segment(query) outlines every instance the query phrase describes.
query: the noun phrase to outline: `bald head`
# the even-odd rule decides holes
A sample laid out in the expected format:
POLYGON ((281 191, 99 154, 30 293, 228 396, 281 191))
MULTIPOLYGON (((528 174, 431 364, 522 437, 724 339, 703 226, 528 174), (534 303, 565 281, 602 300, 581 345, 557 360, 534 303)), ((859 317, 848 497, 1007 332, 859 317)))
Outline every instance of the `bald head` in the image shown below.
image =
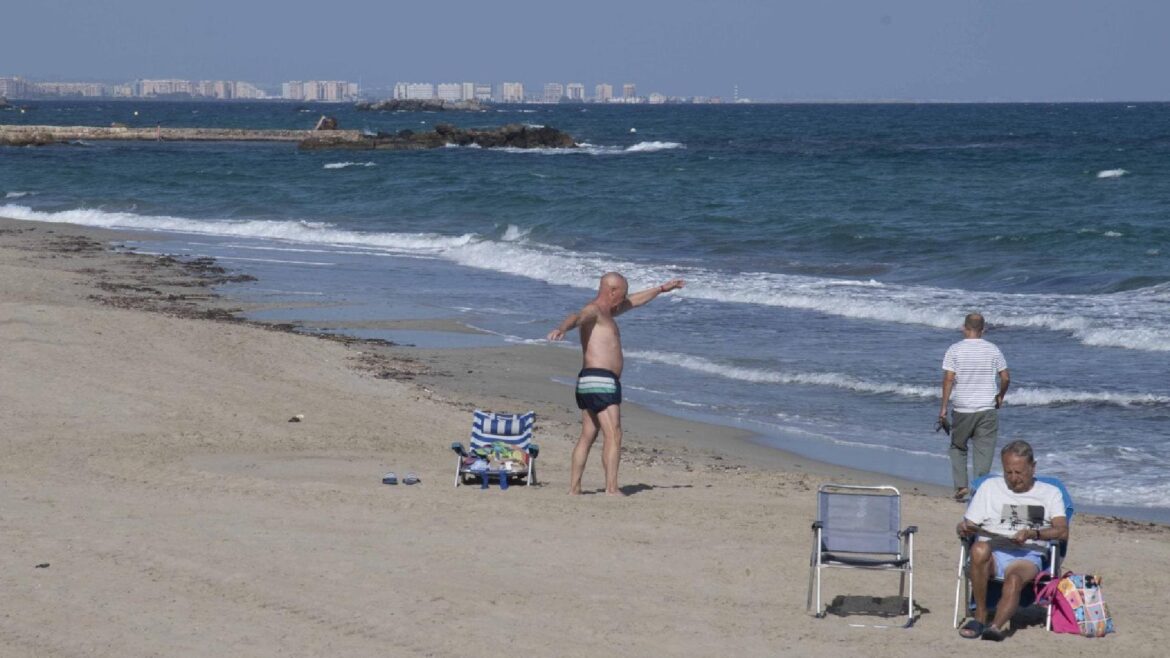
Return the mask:
POLYGON ((607 272, 601 277, 599 291, 605 291, 617 287, 624 286, 628 288, 628 283, 625 277, 621 274, 617 272, 607 272))
POLYGON ((610 312, 627 299, 628 291, 628 283, 625 277, 617 272, 608 272, 601 277, 596 302, 610 312))

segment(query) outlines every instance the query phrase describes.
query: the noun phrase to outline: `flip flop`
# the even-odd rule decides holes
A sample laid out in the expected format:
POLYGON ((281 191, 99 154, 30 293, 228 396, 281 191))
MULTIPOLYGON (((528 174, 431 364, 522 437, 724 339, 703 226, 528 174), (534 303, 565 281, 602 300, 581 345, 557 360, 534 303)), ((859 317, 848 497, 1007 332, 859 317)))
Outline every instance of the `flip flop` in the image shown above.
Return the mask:
POLYGON ((964 502, 970 494, 969 488, 963 487, 962 488, 956 489, 953 498, 958 502, 964 502))
POLYGON ((402 481, 406 485, 412 485, 420 483, 420 480, 416 474, 412 473, 407 473, 402 481))
POLYGON ((398 480, 397 475, 393 472, 388 472, 382 476, 382 483, 389 485, 394 485, 398 484, 398 480))
POLYGON ((971 619, 964 624, 959 630, 960 636, 966 639, 979 639, 986 631, 985 625, 978 621, 973 619, 971 619))
POLYGON ((992 641, 1001 642, 1006 638, 1003 632, 995 626, 989 625, 982 631, 982 639, 992 641))

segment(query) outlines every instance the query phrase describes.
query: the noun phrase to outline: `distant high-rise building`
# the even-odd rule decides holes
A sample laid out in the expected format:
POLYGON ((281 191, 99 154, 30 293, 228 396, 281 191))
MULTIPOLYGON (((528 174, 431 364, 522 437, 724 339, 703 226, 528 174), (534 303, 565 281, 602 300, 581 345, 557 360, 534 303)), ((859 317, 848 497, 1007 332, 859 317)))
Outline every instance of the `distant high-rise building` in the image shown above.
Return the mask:
MULTIPOLYGON (((282 98, 292 100, 339 102, 356 100, 359 91, 357 84, 344 81, 291 81, 282 84, 282 98)), ((265 98, 263 92, 248 83, 237 82, 231 83, 234 98, 265 98)))
POLYGON ((24 98, 29 96, 29 83, 20 77, 0 77, 0 97, 4 97, 9 99, 18 98, 24 98))
POLYGON ((657 92, 649 94, 648 101, 651 104, 664 104, 668 100, 666 96, 657 92))
POLYGON ((475 100, 475 83, 471 82, 465 82, 461 83, 461 89, 460 100, 467 101, 475 100))
POLYGON ((301 100, 304 98, 303 87, 303 83, 299 81, 290 81, 288 82, 282 83, 282 91, 281 96, 283 99, 294 100, 301 100))
POLYGON ((525 98, 523 84, 518 82, 502 82, 501 89, 500 98, 503 103, 523 103, 525 98))
POLYGON ((602 83, 595 86, 595 100, 598 102, 609 102, 613 97, 613 85, 602 83))
POLYGON ((429 83, 405 83, 405 99, 414 100, 430 100, 435 98, 435 88, 433 84, 429 83))
POLYGON ((622 98, 628 100, 633 99, 637 97, 636 91, 636 87, 634 83, 624 83, 622 89, 622 98))
POLYGON ((475 83, 474 88, 473 99, 479 101, 492 101, 492 86, 489 84, 483 84, 475 83))
POLYGON ((559 103, 564 95, 564 86, 559 83, 545 83, 543 91, 543 101, 546 103, 559 103))
POLYGON ((585 99, 585 88, 583 84, 579 83, 569 83, 565 89, 565 96, 569 101, 578 102, 583 102, 585 99))
POLYGON ((437 98, 444 101, 454 102, 462 100, 462 85, 458 83, 441 83, 437 85, 437 98))
POLYGON ((65 96, 100 97, 105 95, 105 85, 94 83, 48 82, 30 83, 31 91, 43 96, 65 96))
POLYGON ((192 82, 187 80, 167 79, 161 79, 157 80, 143 80, 139 81, 140 89, 140 94, 145 97, 171 95, 181 94, 192 95, 193 91, 193 87, 192 82))

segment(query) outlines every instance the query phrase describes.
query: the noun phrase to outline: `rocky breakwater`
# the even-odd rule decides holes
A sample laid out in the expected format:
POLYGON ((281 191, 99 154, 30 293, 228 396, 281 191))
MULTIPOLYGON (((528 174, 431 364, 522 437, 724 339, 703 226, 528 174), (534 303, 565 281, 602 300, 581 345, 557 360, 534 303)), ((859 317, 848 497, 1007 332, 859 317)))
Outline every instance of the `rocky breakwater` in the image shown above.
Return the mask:
POLYGON ((438 99, 396 99, 372 102, 364 101, 356 103, 355 108, 360 111, 482 111, 483 107, 478 101, 471 100, 465 101, 450 101, 438 99))
POLYGON ((422 133, 406 130, 395 133, 379 133, 375 135, 364 135, 359 139, 338 139, 335 131, 323 131, 312 133, 298 145, 301 149, 416 150, 439 148, 447 146, 477 146, 483 148, 518 148, 522 149, 543 148, 576 148, 577 144, 571 135, 551 127, 535 127, 518 124, 510 124, 497 128, 475 129, 462 129, 449 124, 438 124, 433 131, 422 133))
POLYGON ((335 142, 360 141, 363 137, 361 131, 325 130, 317 132, 305 130, 268 130, 244 129, 140 127, 114 126, 109 127, 25 125, 0 125, 0 146, 29 146, 109 140, 165 141, 268 141, 299 142, 314 134, 328 134, 335 142))

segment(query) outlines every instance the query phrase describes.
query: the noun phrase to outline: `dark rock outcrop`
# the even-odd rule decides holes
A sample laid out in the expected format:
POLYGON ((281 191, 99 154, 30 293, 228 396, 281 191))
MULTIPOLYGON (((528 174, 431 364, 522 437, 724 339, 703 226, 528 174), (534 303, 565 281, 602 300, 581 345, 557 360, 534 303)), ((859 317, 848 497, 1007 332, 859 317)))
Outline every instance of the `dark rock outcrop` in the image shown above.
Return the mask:
POLYGON ((532 127, 520 124, 509 124, 498 128, 480 129, 462 129, 446 123, 438 124, 432 132, 418 133, 408 130, 403 130, 396 133, 380 133, 357 140, 349 139, 333 139, 327 134, 314 134, 299 143, 300 149, 355 149, 416 150, 436 148, 452 145, 463 146, 478 146, 484 148, 576 148, 576 142, 569 134, 550 127, 532 127))
POLYGON ((355 108, 360 111, 482 111, 482 105, 477 101, 448 101, 439 99, 419 100, 421 99, 401 100, 390 99, 373 102, 364 101, 356 103, 355 108))
POLYGON ((9 103, 5 97, 1 96, 0 97, 0 109, 8 108, 9 107, 9 103))
POLYGON ((321 115, 314 129, 315 131, 330 130, 337 130, 339 126, 337 118, 325 115, 321 115))

